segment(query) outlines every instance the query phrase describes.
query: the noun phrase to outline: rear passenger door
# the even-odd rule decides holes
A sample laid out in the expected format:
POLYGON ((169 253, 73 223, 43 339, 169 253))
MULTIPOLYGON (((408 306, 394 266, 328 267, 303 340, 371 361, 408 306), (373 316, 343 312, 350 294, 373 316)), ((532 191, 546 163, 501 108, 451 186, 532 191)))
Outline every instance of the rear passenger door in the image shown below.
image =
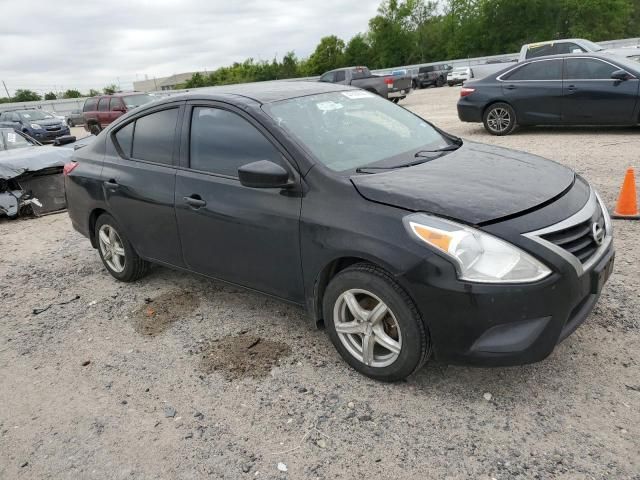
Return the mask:
POLYGON ((611 74, 621 68, 613 64, 597 58, 585 57, 565 58, 564 75, 564 93, 562 106, 564 119, 567 123, 580 124, 623 124, 638 123, 635 115, 638 96, 639 81, 636 77, 624 81, 611 79, 611 74))
POLYGON ((147 259, 176 266, 183 266, 174 205, 174 196, 176 172, 175 162, 179 155, 178 128, 183 113, 184 101, 160 106, 153 110, 145 112, 116 130, 108 141, 103 170, 103 189, 108 209, 127 234, 138 254, 147 259))
POLYGON ((126 112, 126 109, 123 100, 119 97, 111 97, 109 107, 109 124, 115 120, 126 112))
POLYGON ((192 270, 300 303, 304 302, 299 243, 299 224, 301 196, 291 190, 250 188, 242 185, 238 178, 238 167, 255 161, 269 160, 281 165, 296 177, 291 160, 273 137, 250 116, 226 104, 220 103, 193 103, 188 106, 183 127, 182 164, 176 178, 176 212, 185 263, 192 270))
POLYGON ((109 124, 109 97, 101 97, 98 102, 97 114, 98 122, 102 128, 109 124))
POLYGON ((532 61, 514 69, 498 77, 502 84, 503 95, 516 111, 517 123, 522 124, 546 124, 557 123, 561 121, 561 106, 563 94, 562 81, 562 59, 546 59, 532 61))

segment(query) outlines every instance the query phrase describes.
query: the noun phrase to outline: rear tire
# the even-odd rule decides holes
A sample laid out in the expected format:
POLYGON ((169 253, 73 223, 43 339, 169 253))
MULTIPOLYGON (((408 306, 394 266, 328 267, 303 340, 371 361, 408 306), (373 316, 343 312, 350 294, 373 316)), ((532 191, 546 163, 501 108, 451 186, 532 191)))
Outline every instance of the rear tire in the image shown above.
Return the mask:
POLYGON ((513 132, 517 125, 517 121, 515 112, 509 104, 500 102, 490 105, 485 111, 483 117, 483 122, 486 130, 492 135, 501 136, 507 135, 513 132))
POLYGON ((125 282, 133 282, 143 277, 149 270, 150 264, 139 257, 120 226, 110 214, 102 214, 96 221, 94 232, 99 254, 102 261, 108 272, 116 279, 125 282))
POLYGON ((373 379, 388 382, 397 381, 403 379, 420 369, 429 358, 431 351, 430 337, 413 301, 400 285, 385 270, 368 263, 358 263, 340 272, 332 279, 327 287, 323 300, 323 315, 328 334, 335 347, 346 362, 357 371, 373 379))
POLYGON ((438 77, 436 81, 436 82, 435 86, 439 88, 443 86, 445 81, 444 80, 442 77, 438 77))
POLYGON ((400 98, 397 97, 392 99, 393 103, 398 104, 400 99, 400 98))
POLYGON ((93 123, 89 125, 89 132, 94 135, 98 135, 101 131, 101 129, 100 125, 93 123))

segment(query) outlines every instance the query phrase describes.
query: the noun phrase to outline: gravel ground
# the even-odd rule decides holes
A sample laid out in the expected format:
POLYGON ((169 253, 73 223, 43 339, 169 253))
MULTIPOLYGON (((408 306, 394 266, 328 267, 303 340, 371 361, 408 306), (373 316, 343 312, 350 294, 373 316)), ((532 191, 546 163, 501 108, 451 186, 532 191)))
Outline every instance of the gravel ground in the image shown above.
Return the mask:
MULTIPOLYGON (((616 269, 592 317, 546 360, 536 365, 499 369, 471 369, 431 363, 405 383, 380 384, 354 373, 338 356, 324 332, 315 329, 302 310, 220 283, 163 268, 154 268, 149 276, 134 285, 117 283, 106 272, 88 241, 72 230, 66 213, 34 219, 0 222, 0 294, 2 318, 0 340, 0 479, 246 478, 319 479, 384 478, 420 479, 431 478, 542 478, 581 479, 640 478, 640 296, 639 250, 640 222, 615 221, 617 257, 616 269)), ((505 138, 489 137, 479 125, 459 123, 455 111, 458 87, 417 91, 402 103, 455 135, 536 153, 563 162, 589 179, 612 205, 627 166, 640 156, 640 132, 636 129, 527 129, 505 138)))

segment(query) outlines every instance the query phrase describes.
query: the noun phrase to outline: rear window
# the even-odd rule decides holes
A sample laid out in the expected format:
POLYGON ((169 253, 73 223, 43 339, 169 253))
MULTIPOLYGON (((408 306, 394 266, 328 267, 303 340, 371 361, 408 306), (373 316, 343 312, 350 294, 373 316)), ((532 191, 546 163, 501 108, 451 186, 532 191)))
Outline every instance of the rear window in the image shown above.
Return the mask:
POLYGON ((90 98, 85 101, 85 102, 83 110, 85 112, 92 111, 96 111, 97 109, 98 98, 90 98))
POLYGON ((352 70, 352 79, 358 79, 367 78, 371 76, 370 72, 368 68, 357 68, 352 70))
POLYGON ((510 81, 529 81, 552 80, 561 80, 562 76, 562 59, 556 60, 546 60, 529 63, 503 76, 502 79, 510 81))
POLYGON ((432 66, 428 66, 426 67, 422 67, 419 69, 419 73, 428 73, 434 71, 434 67, 432 66))
POLYGON ((166 110, 158 111, 139 118, 135 121, 135 131, 133 141, 132 154, 132 158, 164 164, 171 165, 173 152, 174 140, 178 114, 178 107, 166 110))

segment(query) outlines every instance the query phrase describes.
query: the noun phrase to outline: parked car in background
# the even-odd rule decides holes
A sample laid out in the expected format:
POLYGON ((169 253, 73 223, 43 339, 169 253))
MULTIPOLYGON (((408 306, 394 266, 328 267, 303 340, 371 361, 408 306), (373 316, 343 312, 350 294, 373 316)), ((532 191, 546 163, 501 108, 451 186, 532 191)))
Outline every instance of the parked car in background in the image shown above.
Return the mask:
POLYGON ((396 76, 392 75, 379 76, 371 74, 370 70, 367 67, 361 66, 336 69, 325 73, 319 79, 320 82, 354 86, 381 96, 396 103, 400 100, 405 98, 411 92, 411 77, 405 74, 396 76))
POLYGON ((139 109, 111 124, 93 143, 75 153, 65 175, 69 215, 74 228, 89 238, 108 272, 121 282, 141 279, 152 262, 217 278, 306 307, 313 322, 323 321, 329 337, 344 360, 362 374, 384 381, 400 380, 419 369, 433 354, 440 362, 490 366, 515 365, 543 360, 590 315, 613 268, 612 226, 606 209, 587 181, 563 165, 529 154, 469 141, 444 133, 413 113, 383 100, 380 96, 348 86, 309 82, 274 82, 227 86, 170 97, 139 109))
POLYGON ((434 65, 419 67, 416 83, 418 88, 425 88, 431 86, 442 87, 446 82, 448 72, 453 68, 450 65, 444 64, 434 65))
POLYGON ((16 131, 24 133, 40 142, 51 142, 60 136, 69 135, 70 131, 68 126, 49 112, 37 109, 17 109, 13 110, 5 111, 0 114, 0 127, 8 127, 12 128, 16 131))
POLYGON ((157 99, 153 96, 145 93, 133 92, 131 93, 118 93, 93 97, 86 99, 83 109, 83 117, 85 130, 97 135, 104 128, 116 119, 129 111, 157 99))
POLYGON ((449 86, 460 85, 469 80, 474 78, 473 75, 473 70, 469 67, 456 67, 447 74, 447 83, 449 86))
POLYGON ((539 58, 521 63, 483 79, 469 82, 462 88, 457 107, 460 120, 467 122, 482 122, 489 133, 496 135, 508 135, 519 125, 635 125, 640 123, 639 81, 640 77, 640 63, 606 54, 572 54, 539 58))
POLYGON ((46 111, 42 110, 45 112, 51 115, 59 120, 64 124, 68 123, 65 121, 67 120, 65 115, 59 114, 56 112, 46 111))
POLYGON ((67 117, 67 125, 70 127, 78 126, 84 124, 83 113, 81 110, 72 110, 67 117))
POLYGON ((539 57, 562 54, 579 53, 603 53, 607 51, 601 46, 594 42, 584 39, 572 38, 574 39, 563 39, 524 44, 521 48, 519 59, 520 62, 539 57))

